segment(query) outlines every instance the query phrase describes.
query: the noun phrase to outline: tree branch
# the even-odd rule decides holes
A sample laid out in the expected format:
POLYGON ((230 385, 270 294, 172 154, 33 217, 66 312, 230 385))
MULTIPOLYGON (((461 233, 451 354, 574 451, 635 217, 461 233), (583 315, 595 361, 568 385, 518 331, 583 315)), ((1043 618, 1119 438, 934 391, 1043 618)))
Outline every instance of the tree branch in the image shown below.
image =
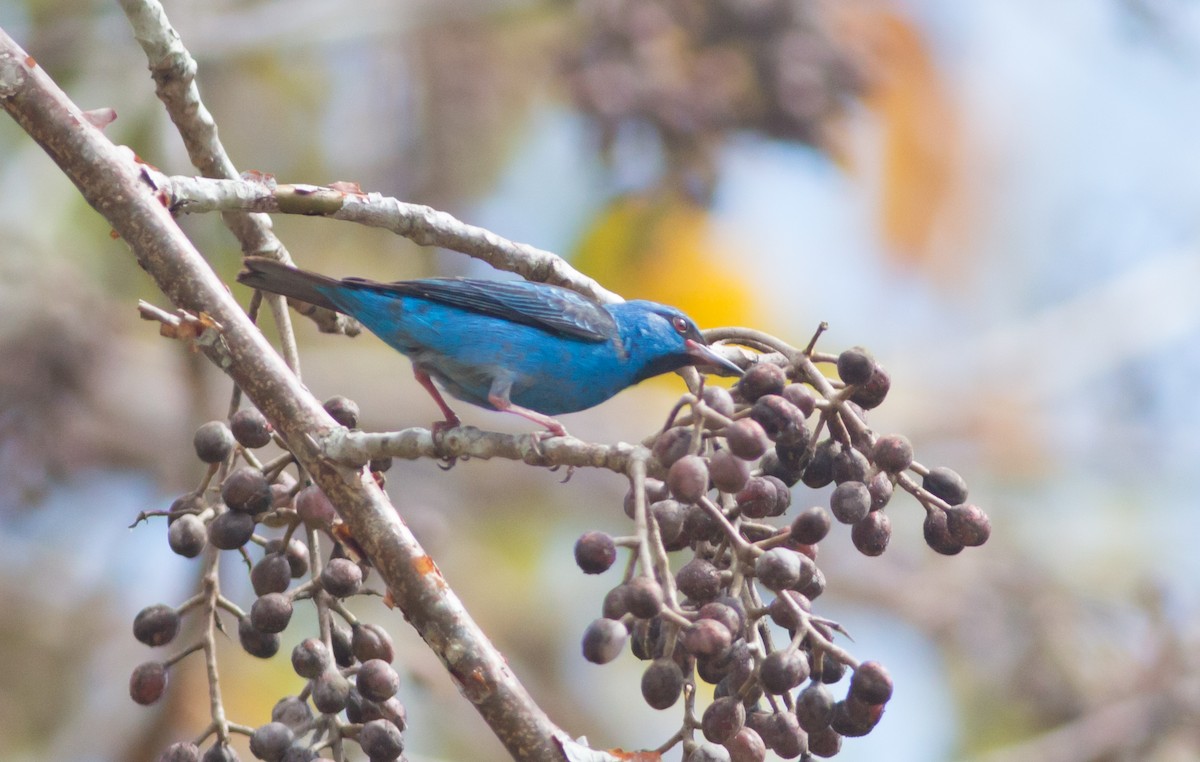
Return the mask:
POLYGON ((514 758, 521 760, 562 760, 565 735, 538 707, 467 612, 368 472, 338 465, 323 457, 315 443, 339 429, 260 333, 171 217, 160 194, 147 180, 147 170, 129 149, 113 145, 4 31, 0 29, 0 105, 42 147, 128 245, 138 261, 177 308, 208 315, 222 327, 223 344, 231 363, 224 369, 262 411, 333 503, 391 590, 392 597, 514 758))

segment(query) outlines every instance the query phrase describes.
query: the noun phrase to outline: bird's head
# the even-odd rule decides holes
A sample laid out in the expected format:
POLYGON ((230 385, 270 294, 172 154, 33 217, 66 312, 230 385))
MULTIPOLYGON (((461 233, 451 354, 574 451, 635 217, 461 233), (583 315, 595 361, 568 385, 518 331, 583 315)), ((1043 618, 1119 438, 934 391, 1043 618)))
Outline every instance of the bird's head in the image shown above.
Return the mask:
POLYGON ((622 339, 632 345, 627 347, 631 357, 644 363, 639 380, 690 365, 701 366, 724 375, 742 375, 743 371, 708 345, 694 321, 678 309, 653 302, 634 300, 611 308, 622 329, 622 339))

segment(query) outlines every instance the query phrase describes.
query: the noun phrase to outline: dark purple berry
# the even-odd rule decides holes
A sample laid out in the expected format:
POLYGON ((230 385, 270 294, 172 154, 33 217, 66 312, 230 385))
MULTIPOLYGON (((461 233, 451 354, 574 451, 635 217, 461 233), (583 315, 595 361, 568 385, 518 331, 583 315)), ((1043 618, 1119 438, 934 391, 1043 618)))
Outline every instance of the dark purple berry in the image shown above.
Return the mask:
POLYGON ((372 623, 360 623, 352 625, 351 646, 354 657, 363 662, 373 659, 378 659, 389 663, 394 660, 395 654, 393 641, 389 633, 380 626, 372 623))
POLYGON ((229 426, 234 437, 241 446, 251 449, 261 448, 272 441, 272 427, 260 411, 254 408, 247 408, 236 411, 230 419, 229 426))
POLYGON ((153 704, 161 698, 167 684, 168 672, 166 665, 161 662, 146 662, 135 668, 131 675, 129 687, 131 698, 137 703, 143 705, 153 704))
POLYGON ((625 599, 627 603, 629 613, 641 619, 648 619, 657 615, 661 612, 663 601, 663 592, 658 582, 647 576, 637 576, 625 585, 627 591, 625 599))
POLYGON ((293 612, 292 602, 288 596, 282 593, 272 592, 264 595, 256 599, 251 607, 250 614, 250 621, 255 630, 269 634, 285 631, 293 612))
POLYGON ((599 531, 590 531, 580 536, 575 545, 574 550, 575 560, 580 569, 586 574, 599 574, 609 569, 616 560, 617 552, 613 539, 609 534, 599 531))
POLYGON ((200 426, 195 432, 193 442, 196 453, 200 460, 206 463, 213 464, 223 462, 231 453, 235 443, 234 436, 224 421, 210 421, 200 426))
POLYGON ((281 637, 276 633, 266 633, 258 630, 253 626, 250 616, 240 618, 238 625, 238 633, 239 641, 245 651, 253 656, 265 659, 274 656, 279 650, 281 643, 281 637))
POLYGON ((967 485, 961 476, 951 469, 944 467, 934 467, 922 479, 922 487, 927 491, 952 506, 966 502, 968 493, 967 485))
POLYGON ((254 514, 262 513, 271 507, 272 495, 269 483, 259 469, 245 467, 236 470, 229 474, 221 485, 222 499, 231 510, 243 513, 254 514))
POLYGON ((716 744, 722 744, 731 739, 744 726, 745 718, 745 708, 739 699, 732 697, 718 698, 707 707, 702 716, 701 728, 705 738, 709 741, 716 744))
POLYGON ((271 722, 255 729, 250 738, 249 745, 251 753, 258 759, 270 762, 278 762, 295 738, 293 730, 285 724, 278 722, 271 722))
POLYGON ((816 397, 811 388, 804 384, 796 383, 785 386, 780 395, 789 402, 796 406, 800 410, 802 415, 807 418, 814 412, 816 405, 816 397))
POLYGON ((352 430, 357 427, 360 413, 359 406, 352 400, 343 396, 335 396, 325 401, 323 406, 327 413, 340 425, 352 430))
POLYGON ((363 697, 376 702, 382 702, 395 695, 399 687, 399 676, 389 663, 379 659, 372 659, 363 663, 356 676, 356 687, 363 697))
POLYGON ((373 762, 388 762, 399 758, 404 748, 403 736, 399 729, 392 723, 384 719, 377 719, 364 724, 358 738, 360 746, 373 762))
POLYGON ((886 549, 890 540, 891 532, 890 520, 886 513, 879 511, 873 511, 853 525, 851 533, 852 542, 861 553, 868 556, 877 556, 882 554, 886 549))
POLYGON ((765 744, 759 734, 754 730, 748 727, 744 727, 724 744, 729 754, 730 762, 764 762, 767 750, 765 744))
POLYGON ((718 658, 727 652, 732 642, 732 637, 728 629, 718 621, 711 619, 701 619, 682 629, 680 633, 680 640, 684 648, 691 654, 699 658, 718 658))
POLYGON ((868 483, 868 487, 871 494, 871 510, 875 511, 884 507, 889 503, 894 491, 894 484, 889 476, 886 472, 880 471, 873 476, 868 483))
POLYGON ((792 587, 800 580, 801 566, 800 556, 795 552, 787 548, 777 547, 763 552, 756 560, 754 570, 755 575, 764 586, 774 591, 778 591, 792 587))
POLYGON ((813 489, 819 489, 829 484, 833 479, 833 468, 835 458, 840 454, 842 447, 835 439, 826 439, 817 443, 812 456, 803 470, 802 480, 805 485, 813 489))
POLYGON ((255 594, 261 596, 270 593, 281 593, 286 591, 291 581, 291 568, 286 558, 281 553, 271 553, 266 555, 251 568, 250 577, 255 594))
POLYGON ((216 547, 223 550, 232 550, 243 546, 250 540, 256 523, 251 515, 232 511, 227 511, 217 516, 208 526, 208 540, 216 547))
POLYGON ((890 375, 883 366, 877 364, 869 380, 853 391, 850 397, 851 402, 858 405, 865 410, 870 410, 879 406, 885 399, 890 389, 890 375))
POLYGON ((743 488, 736 495, 736 500, 742 514, 748 518, 759 519, 774 515, 778 498, 777 490, 774 484, 761 477, 751 477, 743 488))
POLYGON ((202 552, 207 542, 207 529, 201 519, 197 515, 186 514, 178 517, 168 526, 168 542, 173 552, 186 558, 195 558, 202 552))
POLYGON ((874 359, 868 351, 861 347, 855 347, 844 351, 837 357, 837 369, 839 378, 848 385, 858 385, 868 382, 876 366, 874 359))
POLYGON ((879 437, 872 448, 871 453, 871 459, 881 470, 894 474, 905 471, 911 466, 913 459, 913 447, 907 438, 902 435, 897 434, 879 437))
POLYGON ((936 508, 931 508, 927 513, 923 525, 924 537, 930 548, 943 555, 955 555, 963 551, 964 545, 952 536, 949 531, 946 511, 936 508))
POLYGON ((750 469, 748 462, 740 458, 728 450, 721 450, 712 455, 709 465, 709 471, 713 484, 719 491, 727 493, 735 493, 742 489, 749 479, 750 469))
POLYGON ((767 693, 779 695, 789 692, 808 678, 809 666, 807 657, 803 651, 792 649, 785 649, 767 654, 760 669, 760 678, 763 688, 767 693))
POLYGON ((335 714, 342 711, 348 703, 351 687, 350 683, 338 670, 329 669, 312 682, 311 698, 316 709, 325 714, 335 714))
POLYGON ((735 455, 745 460, 755 460, 759 458, 766 452, 769 441, 763 428, 758 422, 751 418, 743 418, 728 426, 723 432, 729 450, 735 455))
POLYGON ((834 700, 829 690, 822 682, 813 681, 796 695, 795 713, 801 728, 808 732, 814 732, 828 726, 832 717, 834 700))
POLYGON ((681 694, 684 680, 682 671, 678 664, 672 659, 661 658, 655 660, 647 667, 642 676, 641 685, 642 694, 647 704, 655 709, 662 710, 670 707, 675 704, 681 694))
POLYGON ((893 690, 893 682, 886 668, 877 661, 868 661, 861 663, 852 676, 848 695, 868 704, 882 704, 890 700, 893 690))
POLYGON ((865 735, 873 729, 883 714, 883 706, 866 703, 849 696, 846 700, 835 703, 833 714, 830 725, 831 729, 844 737, 860 737, 865 735))
POLYGON ((757 363, 746 371, 734 388, 746 402, 752 403, 766 395, 778 395, 787 383, 786 374, 783 368, 772 363, 757 363))
POLYGON ((725 388, 713 385, 707 385, 703 391, 702 398, 706 404, 716 412, 727 417, 733 416, 735 411, 735 404, 729 391, 725 388))
POLYGON ((277 538, 268 541, 264 548, 266 554, 283 552, 291 569, 291 576, 295 579, 303 576, 308 573, 309 564, 308 557, 308 547, 298 539, 291 539, 285 549, 281 538, 277 538))
POLYGON ((582 641, 582 650, 585 659, 596 664, 606 664, 615 659, 620 653, 628 637, 628 632, 622 623, 610 619, 602 618, 593 621, 586 629, 582 641))
POLYGON ((669 469, 677 460, 689 454, 693 438, 693 429, 689 427, 673 427, 660 434, 656 439, 652 448, 652 453, 655 457, 664 467, 669 469))
POLYGON ((707 462, 699 455, 685 455, 672 464, 668 471, 667 484, 673 497, 683 502, 690 503, 696 503, 706 494, 709 484, 709 476, 707 462))
POLYGON ((177 636, 180 626, 180 617, 174 608, 163 604, 155 604, 142 609, 136 616, 133 623, 133 632, 136 639, 140 642, 150 646, 160 646, 171 642, 177 636))
POLYGON ((323 491, 317 485, 313 484, 305 487, 296 494, 294 506, 298 516, 308 528, 326 530, 331 526, 338 517, 336 510, 323 491))
POLYGON ((839 484, 834 490, 830 499, 830 506, 833 516, 843 523, 848 524, 853 524, 863 519, 870 512, 871 504, 871 496, 867 485, 859 481, 846 481, 839 484))
POLYGON ((866 482, 870 469, 870 464, 865 455, 856 449, 849 447, 843 447, 833 458, 833 479, 835 483, 840 484, 849 481, 866 482))
POLYGON ((312 719, 313 715, 308 703, 297 696, 286 696, 277 701, 271 712, 271 721, 280 722, 294 729, 298 729, 305 725, 312 719))
POLYGON ((650 507, 650 512, 657 525, 664 547, 668 551, 680 550, 688 545, 688 539, 684 533, 685 523, 688 511, 685 505, 675 500, 668 499, 655 502, 650 507))
POLYGON ((239 758, 236 752, 229 746, 225 743, 214 743, 204 754, 202 758, 202 762, 239 762, 239 758))
POLYGON ((318 677, 332 665, 332 657, 324 643, 319 638, 308 638, 295 646, 291 654, 291 661, 293 668, 297 675, 310 679, 318 677))
POLYGON ((357 564, 346 558, 331 558, 319 577, 320 583, 327 593, 337 598, 344 598, 356 594, 360 589, 363 579, 362 570, 357 564))
POLYGON ((805 425, 805 417, 797 407, 779 395, 767 395, 758 399, 751 409, 750 417, 761 425, 768 438, 777 443, 792 447, 802 447, 807 445, 811 433, 805 425))
POLYGON ((831 526, 829 514, 821 507, 815 506, 805 510, 798 514, 791 524, 790 533, 791 539, 798 543, 806 545, 815 545, 825 538, 831 526))
POLYGON ((990 536, 990 520, 984 511, 977 506, 970 504, 957 504, 946 511, 946 520, 948 532, 953 539, 965 546, 972 547, 984 544, 990 536))
POLYGON ((176 742, 167 747, 157 758, 156 762, 200 762, 201 754, 198 745, 188 742, 176 742))
POLYGON ((721 592, 721 579, 719 570, 709 561, 697 557, 685 564, 676 574, 676 584, 680 591, 686 596, 696 602, 705 602, 715 599, 721 592))

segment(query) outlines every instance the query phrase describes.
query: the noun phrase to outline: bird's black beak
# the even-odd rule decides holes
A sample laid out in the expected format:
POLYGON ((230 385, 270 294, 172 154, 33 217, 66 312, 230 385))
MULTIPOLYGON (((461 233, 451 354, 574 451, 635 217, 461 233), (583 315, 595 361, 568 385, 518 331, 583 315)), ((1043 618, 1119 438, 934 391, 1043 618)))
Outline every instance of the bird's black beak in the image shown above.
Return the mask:
POLYGON ((686 339, 685 344, 687 353, 694 359, 694 364, 708 366, 721 371, 720 375, 730 375, 741 376, 744 372, 741 368, 715 351, 713 348, 692 339, 686 339))

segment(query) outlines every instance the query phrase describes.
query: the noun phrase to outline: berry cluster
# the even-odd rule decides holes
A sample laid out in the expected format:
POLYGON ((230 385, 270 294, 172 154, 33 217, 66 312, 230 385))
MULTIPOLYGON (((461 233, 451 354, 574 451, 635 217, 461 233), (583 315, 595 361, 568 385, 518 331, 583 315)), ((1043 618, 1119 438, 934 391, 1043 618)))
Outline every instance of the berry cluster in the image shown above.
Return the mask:
POLYGON ((620 546, 632 551, 623 582, 607 593, 600 618, 586 628, 582 643, 584 657, 597 664, 611 662, 628 642, 634 655, 648 663, 642 678, 643 699, 654 709, 667 709, 684 697, 682 727, 666 748, 682 740, 687 761, 761 762, 769 749, 786 759, 834 756, 845 737, 865 735, 876 725, 892 692, 892 680, 881 663, 858 660, 834 641, 841 627, 814 613, 813 602, 826 588, 826 578, 817 564, 818 548, 835 521, 849 525, 852 544, 867 557, 883 553, 892 537, 889 504, 897 488, 912 494, 925 510, 924 533, 929 547, 948 556, 986 541, 990 530, 987 515, 969 502, 964 480, 948 468, 926 468, 914 461, 911 444, 901 435, 878 436, 865 424, 865 411, 881 404, 890 388, 890 376, 864 349, 854 348, 833 356, 762 343, 770 337, 738 335, 724 337, 761 350, 779 352, 780 362, 759 361, 731 391, 714 386, 685 397, 653 444, 649 469, 659 468, 664 480, 648 478, 635 469, 624 507, 637 526, 636 535, 619 539, 595 530, 580 537, 574 552, 583 572, 599 574, 615 564, 620 546), (826 504, 793 512, 787 525, 771 522, 789 515, 796 484, 815 489, 835 484, 826 504), (698 717, 695 705, 696 679, 715 686, 713 700, 698 717), (848 691, 839 700, 829 689, 852 670, 848 691), (670 565, 671 552, 688 552, 686 563, 670 565), (836 367, 836 381, 821 371, 822 364, 836 367), (687 420, 677 420, 684 407, 691 407, 687 420), (783 639, 767 622, 787 632, 783 639))
MULTIPOLYGON (((401 760, 406 711, 395 695, 401 678, 391 664, 395 656, 392 640, 384 628, 358 620, 344 605, 344 599, 369 592, 362 587, 369 570, 348 543, 332 504, 316 485, 305 486, 284 470, 296 462, 289 451, 265 464, 252 452, 277 441, 263 414, 253 408, 238 410, 226 421, 213 421, 200 426, 194 437, 195 452, 209 468, 198 490, 176 499, 168 511, 146 512, 138 519, 164 515, 168 521, 167 541, 174 552, 186 558, 205 557, 202 591, 176 608, 162 603, 148 606, 136 615, 132 629, 137 640, 151 647, 170 645, 180 633, 182 616, 194 613, 199 632, 194 642, 167 659, 142 663, 130 675, 130 696, 139 704, 153 704, 164 694, 172 666, 192 653, 205 653, 214 701, 212 722, 196 743, 182 742, 171 745, 159 758, 163 762, 212 762, 238 759, 228 742, 230 733, 246 733, 253 756, 271 762, 308 762, 329 746, 339 759, 346 741, 356 742, 372 760, 401 760), (245 652, 263 659, 276 655, 297 602, 307 600, 316 605, 320 634, 300 642, 291 652, 292 669, 306 682, 298 695, 283 697, 273 709, 270 722, 254 729, 228 722, 220 705, 213 629, 225 629, 219 614, 236 618, 237 637, 245 652), (246 564, 255 599, 247 612, 221 593, 217 576, 222 551, 235 551, 246 564), (200 745, 215 734, 215 741, 201 754, 200 745), (322 542, 333 545, 327 558, 322 554, 322 542)), ((358 406, 344 397, 334 397, 324 407, 342 426, 357 426, 358 406)), ((376 479, 382 480, 389 461, 371 463, 376 479)))
POLYGON ((575 43, 567 62, 568 80, 578 107, 595 120, 609 140, 623 124, 652 125, 675 166, 695 170, 693 177, 711 176, 710 151, 714 136, 730 130, 753 130, 784 139, 820 144, 825 125, 862 86, 857 68, 829 39, 814 3, 791 0, 717 0, 705 3, 676 2, 672 0, 594 0, 580 4, 581 40, 575 43))

